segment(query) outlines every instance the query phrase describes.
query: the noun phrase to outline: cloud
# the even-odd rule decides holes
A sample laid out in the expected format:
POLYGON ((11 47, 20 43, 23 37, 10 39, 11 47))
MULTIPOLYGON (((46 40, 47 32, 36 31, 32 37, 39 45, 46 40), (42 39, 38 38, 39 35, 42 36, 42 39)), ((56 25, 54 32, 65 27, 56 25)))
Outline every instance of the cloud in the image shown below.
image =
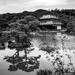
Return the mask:
MULTIPOLYGON (((48 8, 49 9, 53 7, 53 8, 56 7, 54 8, 58 7, 58 8, 62 7, 63 9, 64 5, 66 7, 70 6, 70 2, 72 5, 72 1, 70 0, 0 0, 0 13, 11 12, 21 12, 27 10, 36 10, 42 8, 46 8, 47 9, 48 8), (68 6, 68 4, 69 4, 69 5, 68 6)), ((73 4, 74 2, 74 0, 73 0, 73 4)))
POLYGON ((32 0, 34 1, 30 2, 31 3, 38 5, 51 6, 57 5, 64 4, 68 1, 64 0, 32 0))

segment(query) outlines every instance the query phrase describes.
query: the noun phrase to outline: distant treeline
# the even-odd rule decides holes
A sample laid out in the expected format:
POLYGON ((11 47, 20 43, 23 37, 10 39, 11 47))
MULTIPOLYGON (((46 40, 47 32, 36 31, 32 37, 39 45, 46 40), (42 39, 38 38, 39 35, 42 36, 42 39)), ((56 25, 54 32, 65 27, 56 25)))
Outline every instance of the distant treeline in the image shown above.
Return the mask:
POLYGON ((16 21, 17 19, 21 19, 28 15, 31 15, 37 18, 38 18, 42 15, 47 13, 51 13, 56 14, 59 16, 64 15, 70 16, 74 16, 75 18, 75 9, 61 9, 63 10, 56 9, 48 11, 48 10, 39 9, 33 12, 23 11, 25 12, 19 13, 10 13, 0 14, 0 21, 5 21, 3 22, 10 23, 16 21))
MULTIPOLYGON (((23 11, 25 12, 19 13, 10 13, 0 14, 0 27, 4 26, 4 27, 13 22, 17 22, 15 21, 22 19, 26 16, 31 15, 37 18, 38 20, 41 15, 50 13, 58 15, 60 19, 63 24, 63 28, 67 28, 71 23, 73 24, 74 19, 75 21, 75 9, 66 9, 58 10, 60 9, 48 10, 39 9, 33 12, 23 11), (69 24, 69 22, 70 22, 70 23, 69 24)), ((71 29, 69 28, 68 28, 69 30, 71 29)), ((72 28, 72 30, 73 30, 73 29, 72 28)))

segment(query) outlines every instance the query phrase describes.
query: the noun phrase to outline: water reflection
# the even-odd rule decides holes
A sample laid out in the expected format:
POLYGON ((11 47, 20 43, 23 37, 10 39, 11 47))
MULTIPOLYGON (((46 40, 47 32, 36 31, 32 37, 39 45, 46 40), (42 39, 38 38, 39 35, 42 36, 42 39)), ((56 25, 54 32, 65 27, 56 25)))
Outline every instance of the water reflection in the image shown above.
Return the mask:
MULTIPOLYGON (((34 49, 35 48, 31 48, 31 45, 33 44, 31 44, 29 39, 24 35, 25 36, 21 35, 15 35, 17 36, 13 38, 16 38, 14 40, 10 38, 7 42, 8 45, 7 46, 10 50, 14 50, 15 53, 14 54, 10 56, 8 53, 8 55, 4 55, 6 56, 2 59, 6 60, 6 62, 10 63, 9 66, 8 71, 16 71, 21 70, 27 72, 29 72, 34 71, 34 70, 39 68, 39 61, 38 60, 41 56, 42 55, 34 56, 28 56, 34 49)), ((5 47, 5 44, 1 43, 3 44, 0 45, 5 47)))
MULTIPOLYGON (((20 48, 20 49, 19 48, 16 48, 16 51, 15 54, 13 56, 5 56, 4 60, 6 60, 6 62, 8 62, 11 63, 12 65, 9 65, 9 68, 8 69, 9 71, 17 71, 19 69, 26 72, 31 72, 31 71, 34 71, 34 69, 38 69, 39 68, 39 61, 38 60, 41 57, 41 55, 35 57, 35 56, 31 56, 29 57, 26 55, 30 53, 26 51, 28 51, 26 48, 20 48), (24 55, 22 55, 20 56, 20 51, 24 51, 24 55), (23 49, 21 50, 21 49, 23 49)), ((32 51, 32 49, 30 50, 29 51, 32 51)))
MULTIPOLYGON (((23 74, 23 75, 28 73, 28 75, 31 75, 32 72, 33 74, 34 75, 34 72, 36 72, 41 69, 47 69, 52 71, 53 73, 53 70, 56 74, 56 72, 58 73, 62 72, 62 74, 65 73, 67 74, 68 73, 75 70, 75 59, 74 61, 75 55, 75 38, 74 36, 70 36, 65 34, 60 34, 61 33, 57 34, 49 34, 45 35, 44 33, 44 36, 38 36, 30 37, 31 39, 31 44, 27 39, 27 41, 25 40, 24 42, 24 39, 16 40, 15 41, 10 39, 11 40, 8 40, 7 46, 6 43, 1 43, 1 47, 5 48, 2 50, 1 48, 0 55, 0 67, 1 65, 1 64, 5 66, 2 66, 2 68, 0 68, 0 72, 2 69, 3 67, 5 71, 6 70, 8 69, 9 70, 5 72, 10 72, 7 74, 12 75, 11 73, 13 72, 16 75, 16 73, 21 73, 17 75, 19 75, 23 74), (33 43, 33 47, 31 46, 33 43), (27 44, 25 43, 26 41, 27 43, 27 44), (3 59, 4 57, 4 61, 3 59)), ((5 75, 4 73, 3 75, 5 75)))
POLYGON ((75 44, 74 46, 75 42, 73 40, 75 37, 73 36, 60 35, 62 34, 55 36, 58 38, 53 38, 53 42, 54 42, 53 46, 47 44, 52 42, 50 41, 48 42, 47 40, 47 43, 43 43, 40 49, 44 52, 46 52, 46 60, 47 58, 49 62, 50 61, 52 64, 54 68, 55 73, 59 74, 59 75, 63 74, 61 75, 65 74, 69 74, 70 72, 70 74, 75 72, 75 65, 74 67, 75 63, 74 58, 73 58, 75 50, 75 44), (68 41, 68 45, 66 44, 68 41), (72 46, 71 44, 72 42, 72 46), (70 48, 71 46, 71 50, 70 48), (69 39, 71 40, 68 40, 69 39))

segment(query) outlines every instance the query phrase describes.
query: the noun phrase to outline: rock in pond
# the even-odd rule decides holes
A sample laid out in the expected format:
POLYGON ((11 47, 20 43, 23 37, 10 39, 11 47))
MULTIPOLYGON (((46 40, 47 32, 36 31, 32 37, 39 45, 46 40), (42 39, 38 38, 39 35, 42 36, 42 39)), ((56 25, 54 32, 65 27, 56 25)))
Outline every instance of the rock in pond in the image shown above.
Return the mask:
POLYGON ((3 43, 0 44, 0 49, 5 49, 5 44, 3 43))

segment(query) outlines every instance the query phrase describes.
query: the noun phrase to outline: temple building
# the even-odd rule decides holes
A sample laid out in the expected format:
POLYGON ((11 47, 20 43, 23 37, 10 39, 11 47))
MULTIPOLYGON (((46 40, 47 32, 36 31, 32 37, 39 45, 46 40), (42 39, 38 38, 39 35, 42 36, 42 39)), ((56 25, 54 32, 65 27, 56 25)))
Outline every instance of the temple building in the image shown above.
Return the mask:
POLYGON ((46 15, 42 15, 39 19, 40 23, 40 26, 39 27, 44 30, 46 29, 55 30, 61 30, 62 28, 62 24, 58 16, 53 14, 44 14, 46 15))

